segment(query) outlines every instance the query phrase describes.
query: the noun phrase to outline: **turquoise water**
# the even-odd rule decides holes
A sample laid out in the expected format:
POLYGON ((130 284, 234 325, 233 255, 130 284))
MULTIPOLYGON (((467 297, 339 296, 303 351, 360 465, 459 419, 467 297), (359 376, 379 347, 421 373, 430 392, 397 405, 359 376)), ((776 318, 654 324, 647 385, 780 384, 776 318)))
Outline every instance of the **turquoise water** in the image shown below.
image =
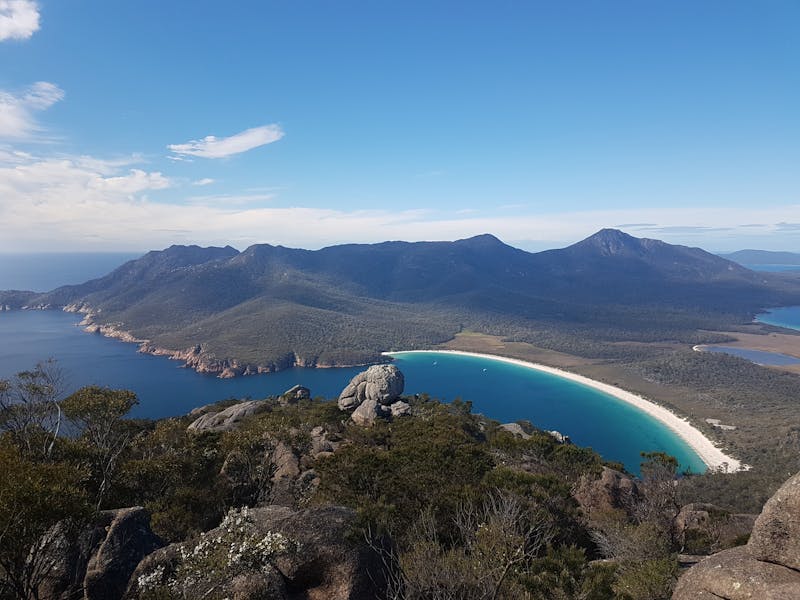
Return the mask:
POLYGON ((746 359, 757 364, 767 366, 783 366, 795 364, 800 364, 800 359, 787 355, 779 353, 726 346, 704 346, 703 351, 717 352, 728 354, 746 359))
MULTIPOLYGON (((503 422, 526 419, 543 429, 555 429, 571 437, 576 444, 592 447, 607 459, 622 462, 631 472, 638 472, 641 451, 664 451, 677 457, 683 467, 696 472, 705 470, 703 463, 684 443, 656 420, 625 403, 596 390, 556 376, 491 359, 443 354, 403 353, 395 361, 406 377, 406 393, 428 393, 432 397, 450 401, 458 397, 473 402, 473 410, 503 422)), ((184 414, 198 406, 228 398, 259 398, 280 393, 298 383, 310 388, 314 396, 334 398, 361 368, 321 369, 294 368, 273 374, 226 379, 199 374, 165 358, 137 353, 136 346, 84 332, 76 326, 78 316, 58 311, 15 311, 0 314, 0 378, 8 377, 50 357, 55 358, 64 372, 69 390, 92 384, 135 390, 140 401, 132 416, 154 418, 184 414)))
POLYGON ((764 313, 757 315, 755 320, 762 323, 793 329, 800 330, 800 306, 792 306, 788 307, 784 307, 767 309, 764 313))
POLYGON ((705 472, 705 465, 687 445, 657 420, 626 403, 600 391, 554 375, 489 358, 438 353, 410 352, 395 355, 395 363, 406 376, 406 393, 439 392, 439 397, 449 401, 459 398, 473 402, 473 410, 503 422, 527 419, 540 429, 557 430, 567 435, 578 445, 592 447, 607 459, 622 462, 628 470, 638 473, 642 451, 663 451, 677 457, 683 469, 689 468, 694 472, 705 472))

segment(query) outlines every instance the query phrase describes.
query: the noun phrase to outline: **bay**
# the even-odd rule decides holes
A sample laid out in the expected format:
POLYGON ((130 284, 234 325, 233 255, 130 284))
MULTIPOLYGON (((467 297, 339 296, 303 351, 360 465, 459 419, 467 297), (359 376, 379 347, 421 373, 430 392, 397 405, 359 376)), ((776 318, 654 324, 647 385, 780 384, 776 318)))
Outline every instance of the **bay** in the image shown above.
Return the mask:
POLYGON ((762 323, 791 329, 800 330, 800 306, 783 307, 771 308, 756 316, 755 320, 762 323))
MULTIPOLYGON (((664 451, 677 457, 682 467, 700 473, 706 469, 699 457, 664 425, 634 407, 602 392, 556 376, 488 358, 443 354, 408 353, 397 356, 396 363, 406 378, 405 394, 426 393, 435 398, 451 401, 458 397, 472 402, 474 411, 503 422, 525 419, 542 429, 557 430, 570 437, 576 444, 592 447, 607 459, 623 463, 630 472, 638 473, 641 451, 664 451)), ((294 368, 272 374, 225 379, 199 374, 163 357, 138 353, 136 345, 86 333, 77 326, 79 316, 58 311, 12 311, 0 314, 0 378, 6 378, 19 371, 31 368, 39 361, 54 357, 64 373, 69 391, 87 385, 97 385, 134 390, 141 402, 132 413, 134 417, 157 418, 186 414, 195 407, 229 398, 259 398, 279 394, 296 384, 307 386, 315 397, 334 398, 362 367, 326 369, 294 368)))

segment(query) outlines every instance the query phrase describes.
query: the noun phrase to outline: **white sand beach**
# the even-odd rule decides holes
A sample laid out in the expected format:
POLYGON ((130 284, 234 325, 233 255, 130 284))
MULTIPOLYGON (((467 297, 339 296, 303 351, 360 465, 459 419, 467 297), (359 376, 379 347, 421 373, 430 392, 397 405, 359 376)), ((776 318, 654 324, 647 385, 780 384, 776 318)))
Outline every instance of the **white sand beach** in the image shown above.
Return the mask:
MULTIPOLYGON (((669 410, 640 396, 617 387, 560 369, 516 359, 494 355, 452 350, 427 350, 425 351, 408 351, 452 354, 477 357, 496 360, 536 370, 558 376, 601 391, 636 407, 661 422, 683 440, 697 454, 710 470, 720 470, 726 472, 732 472, 749 469, 749 466, 726 454, 715 446, 713 442, 697 429, 686 419, 678 416, 669 410)), ((406 353, 404 352, 385 352, 384 355, 391 356, 406 353)))

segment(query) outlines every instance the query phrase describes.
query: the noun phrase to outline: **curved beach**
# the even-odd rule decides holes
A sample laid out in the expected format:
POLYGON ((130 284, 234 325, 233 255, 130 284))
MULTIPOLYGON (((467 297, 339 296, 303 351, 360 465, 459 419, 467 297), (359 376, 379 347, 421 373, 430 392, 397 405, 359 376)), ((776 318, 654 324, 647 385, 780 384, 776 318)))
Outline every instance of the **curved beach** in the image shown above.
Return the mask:
POLYGON ((526 361, 495 355, 453 350, 420 350, 416 351, 384 352, 386 356, 421 352, 451 354, 484 358, 516 365, 557 376, 600 391, 635 407, 662 423, 680 438, 697 454, 710 470, 717 470, 732 472, 749 469, 749 467, 717 448, 712 441, 696 428, 686 419, 678 416, 669 410, 638 395, 608 384, 564 370, 526 361))

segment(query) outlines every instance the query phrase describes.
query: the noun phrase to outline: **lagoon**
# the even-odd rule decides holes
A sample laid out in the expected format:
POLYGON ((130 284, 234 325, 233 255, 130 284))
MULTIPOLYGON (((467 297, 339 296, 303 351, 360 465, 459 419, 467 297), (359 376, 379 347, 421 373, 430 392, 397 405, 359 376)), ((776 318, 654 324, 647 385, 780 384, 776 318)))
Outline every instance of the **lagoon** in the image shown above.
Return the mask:
MULTIPOLYGON (((641 451, 664 451, 677 457, 683 468, 698 472, 706 470, 703 462, 685 443, 660 422, 635 408, 609 395, 564 378, 487 358, 443 354, 407 353, 396 357, 396 363, 406 376, 406 394, 427 393, 432 397, 450 401, 458 397, 472 402, 474 411, 503 422, 527 419, 540 428, 557 430, 571 437, 576 444, 592 447, 607 459, 623 463, 631 472, 638 472, 641 451)), ((295 368, 273 374, 226 379, 196 373, 167 358, 137 353, 135 345, 84 332, 77 326, 78 316, 58 311, 13 311, 0 314, 0 378, 8 377, 50 357, 57 359, 70 390, 90 384, 129 389, 137 393, 140 403, 133 411, 133 416, 155 418, 185 414, 195 407, 228 398, 259 398, 280 393, 298 383, 310 388, 314 396, 333 398, 361 368, 313 369, 295 368)))
POLYGON ((745 359, 757 364, 764 366, 784 366, 800 364, 800 359, 792 356, 780 353, 728 346, 708 345, 703 345, 696 348, 702 351, 715 352, 727 354, 745 359))

